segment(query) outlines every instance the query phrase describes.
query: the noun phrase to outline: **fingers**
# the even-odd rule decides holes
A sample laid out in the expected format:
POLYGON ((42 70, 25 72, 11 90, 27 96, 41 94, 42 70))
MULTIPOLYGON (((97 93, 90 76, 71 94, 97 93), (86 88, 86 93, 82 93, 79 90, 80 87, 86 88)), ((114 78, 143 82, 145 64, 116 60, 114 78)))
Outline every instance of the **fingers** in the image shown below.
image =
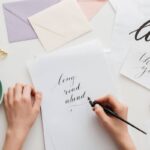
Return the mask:
POLYGON ((103 123, 105 123, 109 121, 109 117, 107 115, 104 111, 103 109, 100 105, 96 104, 94 108, 94 110, 97 115, 103 123))
POLYGON ((14 100, 17 101, 18 101, 22 98, 23 86, 24 85, 18 83, 15 85, 14 92, 14 100))
POLYGON ((114 97, 110 95, 103 97, 97 100, 98 102, 105 105, 109 107, 117 113, 125 116, 126 118, 128 111, 128 107, 124 104, 120 102, 114 97))
POLYGON ((118 110, 122 109, 123 105, 124 104, 122 104, 114 97, 110 95, 103 97, 97 100, 99 102, 105 105, 105 104, 110 106, 111 108, 117 112, 118 110))
POLYGON ((4 105, 6 109, 8 106, 8 102, 7 93, 5 93, 3 99, 4 97, 4 105))
POLYGON ((41 102, 42 98, 42 94, 39 92, 38 91, 35 95, 35 100, 33 108, 34 112, 38 114, 40 111, 41 102))
POLYGON ((32 100, 32 96, 34 100, 35 98, 36 92, 33 86, 31 85, 25 85, 18 83, 14 86, 16 87, 10 87, 6 93, 4 97, 5 104, 8 105, 12 106, 15 102, 16 105, 19 101, 29 102, 33 103, 32 100))
POLYGON ((12 106, 13 105, 14 95, 14 88, 12 87, 8 89, 7 97, 8 101, 8 105, 12 106))
POLYGON ((23 91, 23 100, 26 101, 30 101, 31 103, 32 97, 32 93, 33 87, 30 85, 25 85, 23 91))
POLYGON ((40 111, 41 102, 42 98, 42 94, 40 92, 36 92, 36 91, 33 86, 29 85, 23 85, 18 83, 18 85, 17 83, 13 89, 13 87, 9 88, 7 93, 5 94, 4 98, 5 106, 9 106, 8 105, 12 106, 14 103, 17 104, 21 102, 21 103, 23 102, 27 102, 29 105, 30 103, 32 108, 33 106, 33 111, 37 113, 40 111))

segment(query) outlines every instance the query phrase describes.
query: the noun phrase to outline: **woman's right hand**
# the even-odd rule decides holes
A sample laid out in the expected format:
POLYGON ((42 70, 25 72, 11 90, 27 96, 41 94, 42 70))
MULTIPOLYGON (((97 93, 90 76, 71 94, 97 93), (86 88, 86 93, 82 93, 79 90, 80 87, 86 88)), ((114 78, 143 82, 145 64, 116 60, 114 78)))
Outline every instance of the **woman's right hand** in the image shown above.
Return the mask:
MULTIPOLYGON (((94 108, 95 113, 96 113, 104 127, 115 141, 117 143, 119 150, 136 150, 135 146, 132 140, 130 135, 129 134, 127 125, 123 122, 112 116, 110 116, 106 114, 101 106, 97 104, 94 108)), ((127 120, 128 109, 125 105, 118 101, 112 96, 109 95, 109 96, 104 97, 97 100, 97 101, 103 105, 107 105, 108 106, 114 111, 121 117, 127 120)))

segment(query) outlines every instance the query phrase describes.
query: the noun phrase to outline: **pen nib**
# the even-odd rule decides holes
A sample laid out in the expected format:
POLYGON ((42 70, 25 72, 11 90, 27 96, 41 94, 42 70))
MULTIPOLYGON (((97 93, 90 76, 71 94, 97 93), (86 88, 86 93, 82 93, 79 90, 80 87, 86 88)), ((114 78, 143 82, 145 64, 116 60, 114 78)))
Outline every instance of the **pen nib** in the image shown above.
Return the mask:
POLYGON ((91 106, 91 107, 95 107, 94 106, 93 102, 92 102, 90 97, 86 98, 88 99, 89 103, 91 106))

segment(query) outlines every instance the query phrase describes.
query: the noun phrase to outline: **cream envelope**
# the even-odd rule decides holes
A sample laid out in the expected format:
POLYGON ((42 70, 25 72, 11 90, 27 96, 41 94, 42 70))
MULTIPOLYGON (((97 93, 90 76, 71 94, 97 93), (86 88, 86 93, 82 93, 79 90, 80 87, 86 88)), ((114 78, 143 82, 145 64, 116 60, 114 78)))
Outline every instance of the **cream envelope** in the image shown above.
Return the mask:
POLYGON ((76 0, 63 0, 63 1, 53 6, 30 17, 29 18, 30 23, 31 23, 39 39, 46 50, 50 50, 49 51, 59 47, 72 40, 90 31, 91 29, 90 25, 86 17, 83 13, 81 9, 76 0))

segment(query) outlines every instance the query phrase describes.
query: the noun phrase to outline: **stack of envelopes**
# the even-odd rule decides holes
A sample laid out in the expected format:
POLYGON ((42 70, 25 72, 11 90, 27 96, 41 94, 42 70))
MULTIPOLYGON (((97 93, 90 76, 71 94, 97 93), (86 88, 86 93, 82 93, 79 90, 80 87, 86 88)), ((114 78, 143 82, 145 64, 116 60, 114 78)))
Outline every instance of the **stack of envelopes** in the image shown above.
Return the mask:
POLYGON ((63 45, 68 42, 92 30, 88 19, 90 19, 97 13, 100 8, 107 0, 94 0, 90 1, 78 0, 25 0, 23 1, 19 1, 11 3, 7 3, 3 4, 3 8, 4 12, 9 42, 15 42, 34 39, 38 38, 43 46, 47 50, 52 50, 63 45))

